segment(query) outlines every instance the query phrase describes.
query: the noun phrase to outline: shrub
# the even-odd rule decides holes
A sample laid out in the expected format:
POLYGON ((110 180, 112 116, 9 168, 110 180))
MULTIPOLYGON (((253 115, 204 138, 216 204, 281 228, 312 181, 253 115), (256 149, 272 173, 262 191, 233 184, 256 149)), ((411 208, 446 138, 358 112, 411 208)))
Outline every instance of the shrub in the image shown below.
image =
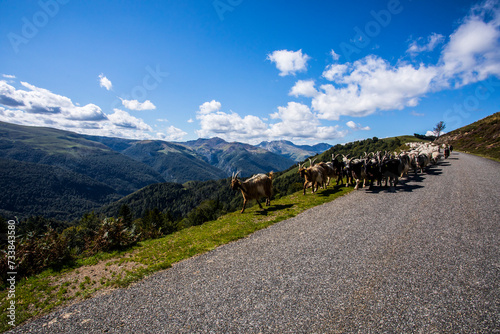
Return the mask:
POLYGON ((23 277, 32 275, 38 273, 47 268, 61 265, 68 261, 71 257, 67 245, 67 240, 50 227, 43 235, 37 237, 34 233, 28 233, 23 237, 16 241, 15 258, 16 270, 11 270, 8 266, 7 250, 2 250, 3 255, 0 261, 0 267, 4 281, 8 271, 16 271, 19 277, 23 277))
POLYGON ((125 227, 122 218, 115 219, 113 218, 105 218, 102 222, 100 227, 94 239, 87 244, 87 249, 90 254, 94 254, 100 251, 109 251, 129 247, 137 242, 137 237, 134 231, 125 227))

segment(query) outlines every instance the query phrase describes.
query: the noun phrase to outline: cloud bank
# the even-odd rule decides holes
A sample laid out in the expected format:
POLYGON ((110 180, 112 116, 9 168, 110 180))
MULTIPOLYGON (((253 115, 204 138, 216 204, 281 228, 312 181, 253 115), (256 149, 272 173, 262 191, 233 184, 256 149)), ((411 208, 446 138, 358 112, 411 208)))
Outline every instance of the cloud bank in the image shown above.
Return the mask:
POLYGON ((200 105, 196 118, 199 122, 201 128, 195 132, 200 137, 207 138, 217 136, 229 141, 241 141, 253 143, 255 144, 265 140, 278 140, 283 139, 304 141, 305 140, 329 140, 345 136, 346 132, 339 130, 339 126, 322 126, 320 121, 307 105, 294 102, 289 102, 286 107, 279 106, 277 112, 270 114, 270 118, 275 121, 267 123, 262 119, 256 116, 248 115, 243 117, 232 111, 228 113, 220 110, 222 106, 220 102, 213 100, 210 102, 206 102, 200 105))
POLYGON ((116 108, 109 114, 104 113, 99 106, 91 103, 83 106, 76 105, 67 97, 56 94, 46 89, 40 88, 25 82, 19 82, 24 89, 16 88, 4 80, 0 80, 0 120, 21 125, 46 126, 86 134, 138 139, 150 139, 154 138, 162 139, 178 140, 187 133, 172 126, 167 129, 165 133, 152 133, 153 129, 141 119, 133 116, 127 112, 116 108))

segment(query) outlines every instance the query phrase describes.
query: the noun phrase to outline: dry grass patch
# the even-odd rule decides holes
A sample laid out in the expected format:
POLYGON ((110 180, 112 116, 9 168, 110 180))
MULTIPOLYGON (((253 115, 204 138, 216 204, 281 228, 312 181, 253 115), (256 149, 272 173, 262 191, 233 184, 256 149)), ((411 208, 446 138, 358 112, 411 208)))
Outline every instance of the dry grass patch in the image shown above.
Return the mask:
POLYGON ((87 265, 58 276, 51 277, 49 285, 56 287, 60 287, 60 291, 64 289, 61 293, 61 297, 68 299, 79 296, 86 297, 85 291, 95 291, 105 289, 112 289, 112 282, 116 279, 122 278, 129 273, 146 267, 145 265, 129 260, 108 259, 93 265, 87 265))

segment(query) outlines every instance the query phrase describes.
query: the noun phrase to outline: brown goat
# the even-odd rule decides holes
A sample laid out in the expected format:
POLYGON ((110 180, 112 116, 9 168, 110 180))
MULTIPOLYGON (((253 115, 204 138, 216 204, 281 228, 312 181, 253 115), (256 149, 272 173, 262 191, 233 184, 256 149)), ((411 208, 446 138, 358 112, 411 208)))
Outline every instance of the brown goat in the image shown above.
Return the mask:
POLYGON ((325 171, 327 180, 326 182, 326 186, 329 186, 330 184, 330 180, 338 176, 336 172, 332 162, 321 162, 315 165, 322 167, 325 171))
POLYGON ((316 187, 316 191, 318 190, 319 186, 324 184, 327 178, 325 170, 320 165, 313 166, 311 161, 311 166, 305 169, 304 166, 299 164, 299 168, 298 172, 300 176, 305 178, 303 193, 305 196, 306 190, 310 185, 312 188, 312 193, 316 192, 315 191, 315 185, 316 187))
POLYGON ((262 206, 258 200, 262 197, 266 197, 266 206, 269 206, 272 194, 272 182, 273 172, 271 171, 268 176, 264 174, 258 174, 253 176, 249 179, 243 182, 238 179, 239 172, 232 176, 231 187, 234 190, 240 189, 244 199, 243 206, 241 213, 244 212, 247 201, 250 200, 255 199, 262 210, 262 206))

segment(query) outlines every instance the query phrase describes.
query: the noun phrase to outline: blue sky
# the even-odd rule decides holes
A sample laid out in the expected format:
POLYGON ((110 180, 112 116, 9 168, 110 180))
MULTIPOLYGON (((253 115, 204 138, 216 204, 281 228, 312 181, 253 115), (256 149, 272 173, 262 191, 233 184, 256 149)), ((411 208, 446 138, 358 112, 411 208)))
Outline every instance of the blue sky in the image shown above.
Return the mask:
POLYGON ((0 2, 0 121, 27 125, 46 126, 82 133, 130 138, 181 141, 218 136, 226 140, 256 144, 264 140, 290 140, 296 143, 342 143, 375 136, 380 138, 415 133, 426 133, 439 121, 444 121, 449 132, 500 110, 500 18, 498 1, 433 1, 419 0, 349 1, 261 1, 239 0, 92 1, 60 0, 21 1, 8 0, 0 2))

